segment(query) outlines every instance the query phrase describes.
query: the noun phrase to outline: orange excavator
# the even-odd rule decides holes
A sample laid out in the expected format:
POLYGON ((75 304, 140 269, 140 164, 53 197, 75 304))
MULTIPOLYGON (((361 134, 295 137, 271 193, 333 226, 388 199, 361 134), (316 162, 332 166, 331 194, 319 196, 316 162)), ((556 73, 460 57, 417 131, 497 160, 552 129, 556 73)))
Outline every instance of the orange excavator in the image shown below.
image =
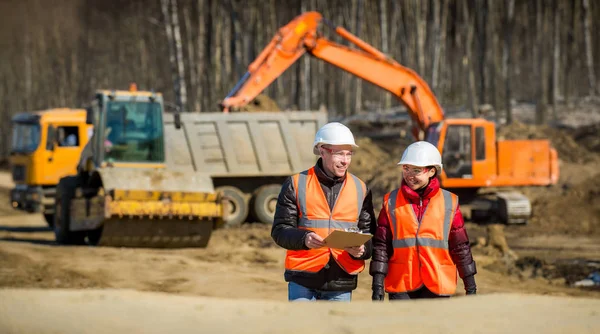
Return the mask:
POLYGON ((525 224, 531 215, 531 203, 525 195, 509 188, 528 186, 544 186, 556 184, 559 174, 557 153, 548 140, 497 140, 495 123, 482 118, 448 119, 429 86, 416 72, 400 64, 342 27, 336 26, 317 12, 305 12, 281 28, 255 61, 250 64, 247 72, 221 103, 222 112, 228 112, 244 106, 250 102, 297 60, 306 53, 351 73, 391 93, 398 98, 407 109, 413 124, 412 133, 417 140, 425 140, 435 145, 442 154, 444 166, 441 176, 442 186, 460 194, 461 202, 471 207, 471 219, 478 222, 499 222, 507 224, 525 224), (322 23, 359 48, 351 48, 336 43, 324 37, 318 29, 322 23))

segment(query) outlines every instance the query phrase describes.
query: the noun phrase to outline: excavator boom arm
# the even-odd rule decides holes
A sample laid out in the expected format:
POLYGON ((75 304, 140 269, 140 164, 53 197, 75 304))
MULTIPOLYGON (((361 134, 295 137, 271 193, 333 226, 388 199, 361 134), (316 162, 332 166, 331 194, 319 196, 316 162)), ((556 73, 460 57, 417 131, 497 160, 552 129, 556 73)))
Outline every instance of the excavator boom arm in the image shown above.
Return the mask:
POLYGON ((316 12, 308 12, 297 17, 279 30, 277 34, 252 64, 248 67, 248 71, 223 101, 221 105, 226 113, 230 108, 243 106, 251 101, 276 79, 306 52, 315 57, 355 75, 395 95, 407 108, 416 130, 426 131, 430 124, 444 120, 444 113, 433 93, 425 81, 414 71, 401 65, 395 61, 341 27, 336 27, 316 12), (360 50, 347 47, 333 42, 319 35, 317 29, 322 21, 335 30, 337 34, 356 45, 360 50))

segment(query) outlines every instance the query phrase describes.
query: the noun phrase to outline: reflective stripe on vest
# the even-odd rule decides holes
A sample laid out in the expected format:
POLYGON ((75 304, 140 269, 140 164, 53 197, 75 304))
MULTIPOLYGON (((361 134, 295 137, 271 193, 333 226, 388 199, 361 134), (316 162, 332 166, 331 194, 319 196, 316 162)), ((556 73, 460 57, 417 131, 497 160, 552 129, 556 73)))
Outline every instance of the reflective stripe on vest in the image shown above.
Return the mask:
POLYGON ((439 295, 453 295, 456 289, 457 273, 449 252, 448 241, 451 225, 458 203, 458 197, 442 188, 430 200, 419 223, 411 203, 406 200, 400 190, 397 189, 387 194, 384 199, 393 237, 392 242, 394 253, 389 262, 388 274, 385 281, 386 291, 391 292, 404 292, 416 290, 424 285, 431 291, 439 295))
MULTIPOLYGON (((357 228, 360 214, 365 196, 366 186, 361 180, 352 174, 348 173, 331 211, 313 166, 311 169, 302 172, 293 176, 294 186, 296 191, 297 205, 299 213, 298 228, 310 230, 325 238, 334 230, 344 230, 350 228, 357 228)), ((331 254, 343 270, 351 274, 357 274, 364 270, 364 260, 355 260, 346 251, 324 247, 319 249, 301 250, 287 250, 285 266, 287 270, 291 270, 311 272, 318 272, 328 263, 331 254)))

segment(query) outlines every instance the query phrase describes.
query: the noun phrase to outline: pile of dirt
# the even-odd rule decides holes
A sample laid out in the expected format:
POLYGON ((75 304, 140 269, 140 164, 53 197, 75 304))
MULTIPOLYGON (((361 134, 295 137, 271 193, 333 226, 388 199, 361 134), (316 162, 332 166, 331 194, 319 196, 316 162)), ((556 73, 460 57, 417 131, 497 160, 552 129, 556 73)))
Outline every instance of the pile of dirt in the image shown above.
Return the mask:
POLYGON ((236 110, 242 112, 277 112, 281 111, 279 107, 275 101, 266 95, 260 93, 256 98, 246 105, 236 110))
POLYGON ((225 228, 214 231, 209 242, 209 247, 198 252, 194 257, 194 259, 214 263, 233 263, 246 266, 251 265, 260 265, 264 267, 275 267, 282 258, 278 252, 281 248, 274 242, 270 234, 271 230, 271 226, 262 224, 244 224, 236 228, 225 228), (233 248, 232 245, 238 245, 233 248))
POLYGON ((575 185, 569 185, 565 184, 560 188, 553 188, 553 190, 540 195, 532 201, 533 213, 529 228, 539 229, 543 229, 550 233, 567 234, 571 235, 578 234, 600 235, 600 178, 597 176, 592 176, 585 181, 575 185))
MULTIPOLYGON (((585 163, 598 161, 599 157, 588 149, 588 143, 592 144, 594 141, 598 141, 597 128, 595 134, 587 135, 588 131, 594 131, 593 127, 581 133, 577 140, 572 136, 569 130, 555 128, 547 125, 531 125, 519 122, 514 123, 500 127, 497 133, 498 139, 512 140, 525 139, 549 139, 553 147, 557 150, 559 159, 563 161, 570 162, 585 163)), ((577 132, 582 130, 576 130, 577 132)))
POLYGON ((410 144, 406 140, 402 140, 400 137, 386 140, 375 140, 365 137, 358 137, 357 142, 358 148, 355 155, 352 160, 350 171, 364 181, 373 192, 373 202, 376 209, 380 207, 383 195, 399 186, 401 181, 400 171, 397 165, 403 151, 410 144))
POLYGON ((39 262, 27 256, 1 251, 0 252, 0 287, 27 287, 50 288, 101 288, 110 287, 101 278, 89 276, 77 271, 69 269, 57 267, 51 263, 43 262, 39 262))
POLYGON ((600 123, 596 123, 578 128, 570 131, 573 138, 577 143, 585 147, 588 151, 596 153, 600 153, 600 123))

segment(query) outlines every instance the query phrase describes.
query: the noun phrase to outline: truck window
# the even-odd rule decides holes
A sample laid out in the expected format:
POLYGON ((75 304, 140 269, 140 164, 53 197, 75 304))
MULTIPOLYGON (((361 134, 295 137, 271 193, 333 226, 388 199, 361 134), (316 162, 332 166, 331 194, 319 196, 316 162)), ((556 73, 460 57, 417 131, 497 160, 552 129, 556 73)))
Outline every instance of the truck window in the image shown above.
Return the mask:
POLYGON ((55 126, 49 125, 47 129, 46 148, 46 150, 50 151, 53 150, 53 145, 56 140, 56 128, 54 127, 55 126))
POLYGON ((450 125, 447 129, 443 152, 442 161, 447 176, 451 178, 472 178, 471 133, 471 126, 467 125, 450 125))
POLYGON ((63 147, 78 147, 79 143, 79 127, 75 126, 58 126, 57 129, 57 138, 58 146, 63 147))
POLYGON ((482 127, 476 127, 475 130, 475 134, 476 160, 485 160, 486 156, 486 148, 485 135, 484 128, 482 127))
POLYGON ((160 104, 155 102, 140 102, 112 101, 107 103, 106 111, 105 150, 105 160, 115 162, 164 162, 165 157, 163 137, 162 110, 160 104))
POLYGON ((39 124, 31 123, 13 123, 13 127, 11 147, 11 152, 22 153, 31 153, 36 150, 40 143, 40 132, 41 128, 39 124))

